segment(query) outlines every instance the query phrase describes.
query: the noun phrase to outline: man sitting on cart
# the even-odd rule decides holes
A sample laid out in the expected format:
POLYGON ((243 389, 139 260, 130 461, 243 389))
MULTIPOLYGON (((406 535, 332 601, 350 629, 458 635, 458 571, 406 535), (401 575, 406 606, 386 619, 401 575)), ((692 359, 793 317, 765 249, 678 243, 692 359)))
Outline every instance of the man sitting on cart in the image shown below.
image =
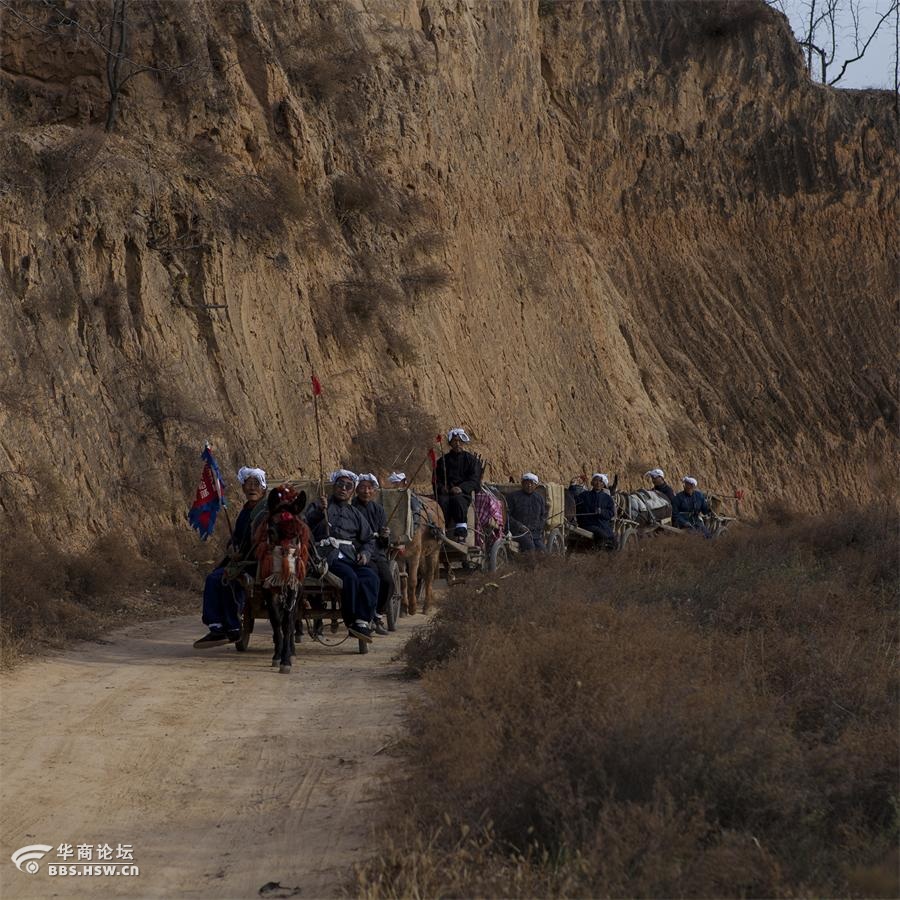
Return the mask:
POLYGON ((206 649, 237 641, 241 633, 241 616, 245 599, 245 591, 240 577, 243 573, 251 576, 255 575, 256 564, 253 558, 251 542, 252 528, 251 516, 254 509, 264 497, 267 485, 265 472, 258 468, 244 466, 236 473, 245 498, 245 502, 235 522, 233 533, 228 545, 226 556, 206 578, 204 587, 202 621, 209 629, 208 634, 193 643, 194 649, 206 649))
POLYGON ((538 476, 531 472, 525 472, 521 479, 521 489, 507 496, 508 527, 522 552, 545 552, 544 532, 547 516, 547 506, 544 496, 536 491, 540 483, 538 476))
POLYGON ((353 637, 369 642, 373 639, 370 624, 375 617, 379 585, 378 574, 368 566, 374 550, 374 535, 365 517, 350 503, 358 480, 355 473, 340 468, 331 475, 332 493, 330 498, 322 496, 307 509, 306 517, 319 553, 324 557, 330 569, 342 582, 342 612, 345 623, 353 637))
POLYGON ((609 479, 606 474, 596 473, 591 476, 591 491, 586 490, 579 494, 576 501, 576 517, 578 526, 593 533, 595 548, 615 549, 615 537, 613 523, 615 516, 615 506, 608 489, 609 479))
POLYGON ((450 451, 438 460, 434 473, 435 496, 444 514, 447 530, 452 533, 454 540, 464 543, 468 533, 467 516, 473 493, 480 487, 482 470, 480 462, 475 455, 462 449, 463 444, 470 444, 470 438, 462 428, 452 428, 448 433, 450 451))
POLYGON ((645 473, 645 477, 650 478, 653 486, 652 489, 666 497, 670 503, 674 503, 675 493, 673 489, 665 480, 665 472, 660 468, 654 468, 645 473))
POLYGON ((707 538, 711 536, 700 515, 710 515, 710 507, 704 494, 697 489, 697 479, 691 476, 686 476, 682 479, 683 490, 676 495, 673 502, 673 523, 676 527, 700 532, 707 538))
POLYGON ((374 627, 377 634, 386 635, 388 631, 384 617, 394 586, 387 554, 390 544, 390 535, 385 508, 373 498, 380 486, 375 474, 359 474, 356 490, 356 496, 351 503, 366 519, 374 535, 374 548, 369 566, 379 576, 379 589, 376 614, 374 618, 374 627))

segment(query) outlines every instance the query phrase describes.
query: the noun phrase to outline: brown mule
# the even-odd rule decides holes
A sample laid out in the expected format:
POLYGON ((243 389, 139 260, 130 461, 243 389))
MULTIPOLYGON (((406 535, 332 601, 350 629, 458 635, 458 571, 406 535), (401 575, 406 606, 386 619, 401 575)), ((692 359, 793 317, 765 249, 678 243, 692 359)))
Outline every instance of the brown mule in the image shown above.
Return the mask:
POLYGON ((419 497, 423 507, 415 513, 415 529, 411 542, 407 545, 406 554, 408 576, 405 580, 406 586, 405 606, 410 615, 416 614, 419 578, 423 581, 424 597, 423 613, 428 614, 433 601, 433 584, 438 572, 439 554, 441 543, 434 533, 433 527, 443 531, 445 524, 443 512, 435 500, 423 497, 419 497))

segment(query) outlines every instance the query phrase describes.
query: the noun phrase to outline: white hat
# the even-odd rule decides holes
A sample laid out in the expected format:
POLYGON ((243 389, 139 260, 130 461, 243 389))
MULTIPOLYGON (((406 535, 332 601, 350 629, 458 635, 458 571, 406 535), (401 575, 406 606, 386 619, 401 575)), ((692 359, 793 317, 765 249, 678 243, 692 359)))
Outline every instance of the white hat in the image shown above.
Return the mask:
POLYGON ((664 478, 664 471, 660 468, 655 468, 650 470, 645 473, 645 477, 656 478, 664 478))
POLYGON ((390 474, 388 478, 388 482, 393 484, 397 484, 401 483, 406 480, 406 475, 402 472, 397 472, 395 471, 390 474))
POLYGON ((346 469, 338 469, 331 473, 330 480, 332 484, 340 478, 346 478, 352 481, 355 487, 359 479, 357 475, 351 471, 346 469))
POLYGON ((594 473, 591 477, 591 483, 595 479, 599 478, 604 485, 608 487, 609 483, 609 479, 607 474, 598 473, 594 473))
POLYGON ((681 480, 685 484, 689 484, 696 487, 698 483, 696 478, 690 476, 686 476, 681 480))
POLYGON ((457 437, 464 443, 469 443, 470 439, 464 429, 458 427, 448 430, 448 443, 457 437))
POLYGON ((531 472, 525 472, 522 476, 521 481, 530 481, 536 484, 541 483, 537 475, 531 472))
POLYGON ((248 478, 253 477, 257 478, 261 486, 264 490, 267 488, 266 475, 263 469, 244 466, 239 469, 237 473, 237 479, 242 486, 248 478))
POLYGON ((372 473, 362 473, 358 475, 357 483, 365 481, 369 482, 374 484, 376 488, 380 488, 380 486, 377 477, 372 473))

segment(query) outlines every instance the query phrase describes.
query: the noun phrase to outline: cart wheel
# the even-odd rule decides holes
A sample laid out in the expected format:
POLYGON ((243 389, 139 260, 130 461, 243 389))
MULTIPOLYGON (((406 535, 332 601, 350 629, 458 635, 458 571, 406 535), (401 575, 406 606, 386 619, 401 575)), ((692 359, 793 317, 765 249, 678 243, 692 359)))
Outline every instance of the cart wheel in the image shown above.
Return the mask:
POLYGON ((561 556, 565 556, 565 542, 561 532, 558 528, 554 528, 549 534, 546 545, 548 554, 561 556))
POLYGON ((235 643, 235 647, 237 651, 242 652, 248 649, 255 622, 251 606, 251 598, 247 597, 242 614, 242 621, 241 636, 235 643))
POLYGON ((504 566, 508 561, 508 550, 504 539, 499 539, 491 546, 488 564, 488 571, 493 572, 504 566))
POLYGON ((368 654, 368 642, 360 639, 358 641, 358 652, 361 654, 368 654))
POLYGON ((393 584, 393 590, 386 609, 387 626, 389 631, 395 631, 397 622, 401 612, 402 598, 402 584, 399 565, 394 559, 389 564, 390 571, 393 584))
POLYGON ((631 529, 626 529, 621 535, 619 539, 617 549, 621 552, 634 543, 634 531, 631 529))

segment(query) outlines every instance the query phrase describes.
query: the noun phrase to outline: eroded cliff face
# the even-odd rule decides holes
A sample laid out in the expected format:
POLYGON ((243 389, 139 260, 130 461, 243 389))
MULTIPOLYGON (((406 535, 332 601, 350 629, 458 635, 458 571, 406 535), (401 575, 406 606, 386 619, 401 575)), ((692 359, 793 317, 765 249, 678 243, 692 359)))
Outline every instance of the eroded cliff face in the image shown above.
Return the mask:
MULTIPOLYGON (((888 94, 837 91, 809 84, 785 21, 759 3, 504 3, 368 0, 338 4, 200 1, 129 7, 129 59, 156 69, 132 76, 122 89, 116 129, 106 135, 105 55, 85 34, 35 3, 19 2, 3 18, 0 254, 3 321, 0 444, 4 512, 29 509, 36 529, 80 542, 109 527, 181 519, 197 474, 197 452, 209 437, 229 466, 246 460, 279 475, 318 472, 308 375, 322 379, 325 462, 383 471, 422 434, 406 469, 414 469, 437 428, 465 424, 499 480, 528 468, 553 481, 583 470, 617 471, 633 485, 652 463, 718 488, 747 487, 751 504, 778 494, 807 509, 822 507, 835 490, 868 499, 880 461, 896 452, 895 338, 897 126, 888 94)), ((79 4, 70 12, 86 30, 108 22, 108 5, 79 4)))

